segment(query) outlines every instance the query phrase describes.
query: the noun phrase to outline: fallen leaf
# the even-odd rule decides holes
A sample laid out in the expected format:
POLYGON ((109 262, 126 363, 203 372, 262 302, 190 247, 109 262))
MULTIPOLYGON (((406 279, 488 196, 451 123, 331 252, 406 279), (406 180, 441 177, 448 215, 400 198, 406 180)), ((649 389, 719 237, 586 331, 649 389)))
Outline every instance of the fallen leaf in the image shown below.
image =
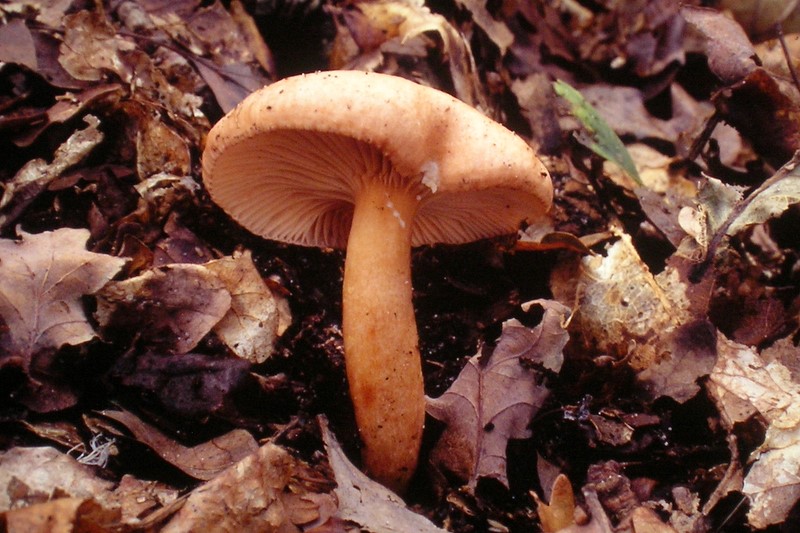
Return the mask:
POLYGON ((800 475, 796 467, 800 462, 800 384, 792 380, 790 371, 777 361, 766 363, 752 348, 735 343, 720 335, 718 339, 718 359, 707 386, 728 427, 756 413, 760 414, 768 424, 764 443, 749 457, 753 464, 744 479, 743 493, 750 499, 751 504, 747 519, 752 526, 760 529, 783 521, 800 497, 800 475))
POLYGON ((133 278, 108 284, 98 295, 98 307, 95 315, 105 334, 117 333, 130 335, 137 334, 152 347, 156 347, 163 351, 179 354, 190 352, 230 309, 231 297, 224 284, 215 274, 201 265, 176 264, 153 269, 133 278))
POLYGON ((23 359, 23 368, 28 368, 31 356, 43 349, 58 348, 65 344, 75 345, 87 342, 95 337, 96 333, 84 314, 81 298, 102 288, 124 266, 124 259, 87 251, 84 246, 89 237, 89 230, 63 228, 58 230, 36 234, 22 233, 20 242, 0 238, 0 312, 10 332, 10 345, 5 347, 6 354, 23 359))
POLYGON ((46 189, 48 185, 70 168, 81 162, 104 139, 104 135, 99 129, 99 120, 90 114, 83 118, 87 124, 86 128, 73 133, 55 152, 52 162, 48 163, 42 159, 33 159, 24 165, 9 182, 4 185, 4 191, 0 201, 0 228, 4 228, 10 224, 46 189))
POLYGON ((149 404, 157 406, 174 418, 176 423, 206 420, 210 417, 227 420, 236 424, 247 424, 248 420, 239 407, 241 399, 245 398, 254 405, 265 400, 260 394, 256 379, 250 371, 250 363, 239 358, 191 353, 175 355, 148 352, 140 354, 133 353, 120 359, 112 370, 112 376, 121 385, 133 393, 147 399, 149 404))
POLYGON ((105 78, 108 73, 114 73, 123 81, 130 81, 132 70, 121 57, 123 53, 135 50, 136 46, 132 41, 121 37, 105 18, 103 11, 94 11, 83 10, 67 15, 63 18, 64 33, 63 42, 60 47, 59 64, 77 80, 92 81, 99 81, 105 78))
POLYGON ((791 163, 787 173, 766 188, 760 188, 748 198, 747 206, 743 210, 728 227, 726 233, 731 237, 749 226, 763 223, 781 214, 791 205, 800 203, 800 168, 797 161, 791 163))
POLYGON ((652 400, 662 396, 668 396, 681 403, 691 399, 701 389, 697 382, 698 378, 708 375, 713 368, 716 360, 716 329, 711 323, 704 320, 698 320, 681 325, 663 337, 662 344, 666 351, 662 360, 639 373, 638 378, 652 400))
POLYGON ((113 486, 111 482, 98 478, 90 467, 79 463, 76 459, 51 447, 15 447, 0 453, 0 512, 45 502, 58 495, 82 499, 88 499, 96 497, 111 490, 113 486))
POLYGON ((163 459, 193 478, 204 480, 212 479, 224 470, 256 451, 258 446, 254 438, 244 429, 236 429, 203 443, 190 447, 184 446, 128 411, 115 411, 107 410, 101 412, 102 415, 120 423, 132 433, 135 439, 150 448, 163 459))
POLYGON ((374 533, 445 533, 446 530, 437 527, 426 518, 409 510, 400 497, 385 487, 370 479, 349 461, 329 428, 326 419, 319 417, 321 431, 330 466, 333 471, 337 486, 334 490, 339 503, 337 516, 342 519, 356 523, 364 530, 374 533))
POLYGON ((215 273, 227 288, 232 297, 230 310, 214 327, 214 331, 221 339, 237 356, 256 364, 265 362, 273 352, 276 339, 279 334, 280 313, 276 298, 264 281, 253 263, 250 250, 243 253, 236 253, 232 256, 206 263, 206 268, 215 273))
POLYGON ((578 274, 557 273, 552 284, 553 293, 561 303, 577 303, 577 311, 571 325, 595 353, 609 355, 618 360, 627 359, 634 370, 641 371, 661 361, 669 352, 669 346, 664 344, 669 334, 689 319, 689 303, 686 298, 685 288, 676 271, 669 267, 655 277, 641 259, 628 234, 621 234, 619 239, 607 247, 605 256, 587 256, 581 260, 578 274))
POLYGON ((543 502, 533 493, 537 505, 537 509, 543 533, 553 533, 574 524, 575 500, 574 494, 569 480, 564 474, 560 474, 555 480, 550 492, 549 505, 543 502))
POLYGON ((718 10, 687 5, 681 8, 680 14, 687 22, 690 28, 699 37, 700 51, 706 55, 709 68, 720 79, 723 84, 728 85, 739 81, 756 68, 755 55, 751 42, 740 25, 718 10))
MULTIPOLYGON (((665 524, 653 510, 646 507, 638 507, 631 512, 630 520, 630 524, 634 533, 677 533, 677 530, 667 524, 665 524)), ((690 531, 687 528, 680 531, 690 531)))
POLYGON ((498 48, 500 52, 500 57, 504 56, 514 40, 513 34, 504 23, 494 19, 487 9, 486 0, 457 0, 457 3, 469 10, 472 14, 474 21, 489 37, 498 48))
POLYGON ((270 443, 259 448, 222 472, 210 481, 192 491, 188 496, 185 503, 161 530, 165 533, 174 533, 190 531, 264 531, 286 533, 299 532, 307 527, 311 528, 328 519, 326 508, 335 505, 330 495, 314 493, 304 488, 303 479, 315 476, 312 469, 293 457, 283 448, 270 443), (299 517, 302 523, 293 522, 299 517))
POLYGON ((507 486, 506 459, 506 447, 509 439, 524 439, 530 436, 529 423, 550 393, 546 387, 537 383, 537 370, 544 368, 558 373, 564 357, 561 352, 569 337, 562 325, 570 313, 568 308, 554 301, 536 301, 546 309, 541 324, 533 329, 526 328, 515 320, 504 322, 502 334, 490 356, 485 356, 480 353, 472 357, 451 386, 442 396, 427 401, 427 412, 448 425, 432 453, 432 461, 467 482, 473 490, 480 477, 492 477, 507 486))
POLYGON ((25 66, 35 72, 38 68, 35 45, 30 31, 23 20, 18 18, 13 18, 0 25, 0 62, 7 63, 14 63, 25 66))
POLYGON ((30 533, 65 533, 99 531, 110 531, 120 527, 120 509, 109 510, 104 508, 92 499, 66 498, 62 497, 53 500, 18 509, 10 510, 4 513, 3 520, 4 531, 11 533, 21 532, 30 533))

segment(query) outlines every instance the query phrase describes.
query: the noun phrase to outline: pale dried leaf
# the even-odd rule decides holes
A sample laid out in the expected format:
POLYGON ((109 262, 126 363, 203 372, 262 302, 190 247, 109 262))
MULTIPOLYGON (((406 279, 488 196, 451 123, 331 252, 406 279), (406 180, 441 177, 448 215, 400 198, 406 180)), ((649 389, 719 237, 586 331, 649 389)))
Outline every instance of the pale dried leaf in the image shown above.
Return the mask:
POLYGON ((330 431, 325 420, 320 418, 322 435, 331 468, 334 474, 337 485, 335 492, 339 502, 338 518, 356 523, 364 530, 373 533, 445 533, 445 531, 431 523, 428 519, 409 510, 400 497, 385 487, 370 479, 353 465, 347 458, 334 436, 330 431))
POLYGON ((727 235, 732 236, 749 226, 763 223, 781 214, 791 205, 800 203, 800 167, 795 167, 791 172, 771 185, 755 193, 753 197, 748 198, 748 204, 740 215, 736 217, 727 229, 727 235))
POLYGON ((663 342, 667 335, 688 319, 688 302, 685 295, 685 288, 674 271, 669 268, 655 277, 642 261, 627 234, 622 234, 619 240, 608 247, 605 256, 588 256, 583 258, 577 278, 561 281, 568 286, 553 285, 553 290, 559 300, 566 303, 578 299, 579 309, 573 322, 587 341, 593 342, 598 353, 608 354, 618 359, 629 358, 629 364, 636 370, 642 370, 662 360, 669 349, 663 342))
POLYGON ((638 507, 631 513, 630 520, 633 533, 678 533, 673 527, 664 523, 653 510, 645 507, 638 507))
POLYGON ((716 328, 704 319, 683 324, 661 338, 661 343, 665 350, 662 360, 641 372, 637 377, 650 394, 651 400, 662 396, 668 396, 681 403, 691 399, 700 389, 697 379, 710 373, 716 361, 716 328))
POLYGON ((18 241, 0 239, 0 312, 10 331, 11 344, 6 348, 9 353, 22 357, 27 364, 31 355, 45 348, 58 348, 65 344, 76 345, 89 341, 97 335, 85 316, 81 299, 84 295, 93 294, 105 285, 124 265, 124 259, 87 251, 84 246, 89 237, 89 230, 64 228, 55 231, 36 234, 21 233, 22 239, 18 241))
POLYGON ((252 260, 251 251, 246 252, 207 263, 206 268, 215 273, 224 284, 232 296, 230 311, 214 327, 214 331, 231 350, 238 356, 254 363, 262 363, 273 353, 275 341, 278 335, 279 313, 276 298, 261 277, 252 260))
POLYGON ((509 439, 523 439, 530 436, 528 425, 549 394, 549 389, 537 383, 536 373, 531 367, 542 367, 558 372, 563 360, 561 351, 569 338, 562 324, 571 313, 567 307, 552 301, 538 301, 546 310, 541 324, 533 329, 526 328, 514 319, 504 323, 502 335, 488 360, 479 353, 470 359, 450 388, 438 398, 428 399, 427 411, 434 417, 446 423, 447 427, 432 453, 432 461, 466 481, 474 489, 479 477, 491 477, 507 485, 506 460, 506 447, 509 439))
POLYGON ((721 336, 718 340, 718 360, 709 380, 708 388, 726 422, 731 425, 749 415, 759 413, 768 424, 766 437, 760 448, 753 452, 751 459, 754 463, 745 478, 743 492, 752 502, 747 518, 752 526, 760 528, 783 521, 800 496, 800 474, 796 468, 800 460, 800 385, 792 380, 790 371, 777 361, 766 363, 752 348, 735 343, 721 336))
POLYGON ((72 457, 51 447, 16 447, 4 452, 0 452, 0 512, 37 503, 46 501, 56 494, 82 499, 95 497, 112 489, 114 483, 98 478, 90 467, 81 464, 72 457))

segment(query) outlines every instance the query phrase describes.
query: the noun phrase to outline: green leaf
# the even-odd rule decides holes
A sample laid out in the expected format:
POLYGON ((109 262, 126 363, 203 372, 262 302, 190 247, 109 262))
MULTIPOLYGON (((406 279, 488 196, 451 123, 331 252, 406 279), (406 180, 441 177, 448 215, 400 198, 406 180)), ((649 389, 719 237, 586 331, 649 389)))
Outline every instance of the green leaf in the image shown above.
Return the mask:
POLYGON ((569 104, 571 114, 582 124, 584 131, 576 132, 576 139, 582 144, 603 158, 616 164, 638 184, 643 185, 637 170, 625 146, 616 134, 600 116, 596 110, 585 100, 579 91, 560 79, 553 83, 554 91, 569 104))

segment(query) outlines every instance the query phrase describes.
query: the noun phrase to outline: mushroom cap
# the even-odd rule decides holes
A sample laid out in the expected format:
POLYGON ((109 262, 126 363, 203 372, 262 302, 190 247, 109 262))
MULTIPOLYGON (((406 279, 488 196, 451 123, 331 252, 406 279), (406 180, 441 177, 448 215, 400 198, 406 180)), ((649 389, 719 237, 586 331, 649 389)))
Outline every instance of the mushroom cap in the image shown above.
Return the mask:
POLYGON ((533 223, 547 212, 552 201, 552 185, 547 170, 525 141, 468 105, 443 92, 395 76, 357 71, 328 71, 289 77, 252 93, 210 130, 203 156, 203 180, 213 200, 244 227, 261 237, 300 245, 345 248, 347 242, 356 194, 368 179, 383 179, 416 196, 420 203, 411 228, 412 246, 440 242, 456 244, 517 231, 522 222, 533 223))

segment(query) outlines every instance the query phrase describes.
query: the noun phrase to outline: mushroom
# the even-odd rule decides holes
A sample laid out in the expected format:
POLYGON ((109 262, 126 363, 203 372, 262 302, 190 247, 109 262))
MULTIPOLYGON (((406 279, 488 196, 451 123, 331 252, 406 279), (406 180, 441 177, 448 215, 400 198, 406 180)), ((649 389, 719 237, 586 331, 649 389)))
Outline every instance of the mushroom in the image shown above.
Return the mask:
POLYGON ((342 317, 346 372, 361 441, 363 465, 369 476, 402 493, 416 467, 425 417, 423 380, 412 297, 411 248, 430 243, 463 243, 516 231, 523 222, 532 223, 546 215, 552 200, 552 187, 547 170, 526 142, 468 105, 443 92, 395 76, 355 71, 329 71, 286 78, 251 94, 211 129, 203 156, 203 180, 212 199, 245 228, 268 239, 306 246, 346 248, 342 317))

